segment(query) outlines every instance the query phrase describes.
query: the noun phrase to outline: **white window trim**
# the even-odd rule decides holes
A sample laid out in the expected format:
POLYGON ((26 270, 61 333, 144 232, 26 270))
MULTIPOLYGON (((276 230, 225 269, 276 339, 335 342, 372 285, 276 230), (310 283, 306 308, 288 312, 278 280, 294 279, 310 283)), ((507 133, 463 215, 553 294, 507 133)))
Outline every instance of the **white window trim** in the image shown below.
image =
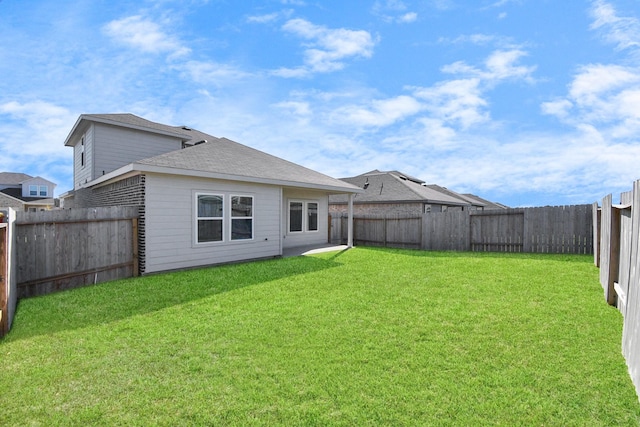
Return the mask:
POLYGON ((48 192, 48 186, 44 185, 39 185, 38 192, 38 196, 43 197, 47 197, 49 193, 48 192), (43 188, 44 190, 44 194, 42 194, 43 192, 43 188))
POLYGON ((217 192, 194 192, 194 210, 193 233, 194 243, 199 246, 204 245, 215 245, 223 243, 226 241, 225 236, 226 233, 225 228, 225 214, 226 204, 225 195, 217 192), (198 204, 200 196, 217 196, 222 198, 223 208, 222 217, 200 217, 198 214, 198 204), (201 242, 199 240, 198 232, 199 220, 222 220, 222 240, 201 242))
POLYGON ((253 241, 255 237, 255 221, 254 217, 255 213, 255 196, 248 194, 239 194, 231 193, 227 196, 229 200, 227 204, 229 208, 229 213, 228 217, 229 239, 230 242, 246 242, 253 241), (233 239, 233 219, 251 219, 251 239, 233 239), (251 216, 238 216, 240 217, 233 216, 233 212, 232 199, 235 197, 244 197, 251 198, 251 216))
POLYGON ((193 221, 192 226, 194 247, 211 246, 225 244, 240 244, 255 241, 256 228, 255 213, 256 206, 255 202, 256 198, 254 194, 197 190, 199 191, 192 191, 193 197, 193 221), (222 220, 222 240, 203 242, 198 241, 198 221, 202 219, 222 220), (198 202, 199 196, 217 196, 222 198, 223 204, 223 217, 198 217, 198 202), (252 201, 252 215, 249 217, 236 217, 232 216, 232 206, 231 201, 233 197, 249 197, 252 201), (252 225, 252 234, 250 239, 232 239, 232 235, 233 219, 251 219, 252 225))
POLYGON ((318 233, 320 230, 320 225, 319 221, 320 215, 320 200, 293 199, 288 199, 287 204, 287 234, 293 234, 318 233), (291 231, 291 203, 302 203, 302 231, 291 231), (316 230, 309 230, 308 217, 309 219, 308 208, 308 204, 316 204, 317 208, 318 221, 316 230))
POLYGON ((39 187, 38 185, 30 184, 29 187, 29 197, 37 197, 39 193, 38 194, 39 187), (36 194, 33 194, 34 193, 36 194))

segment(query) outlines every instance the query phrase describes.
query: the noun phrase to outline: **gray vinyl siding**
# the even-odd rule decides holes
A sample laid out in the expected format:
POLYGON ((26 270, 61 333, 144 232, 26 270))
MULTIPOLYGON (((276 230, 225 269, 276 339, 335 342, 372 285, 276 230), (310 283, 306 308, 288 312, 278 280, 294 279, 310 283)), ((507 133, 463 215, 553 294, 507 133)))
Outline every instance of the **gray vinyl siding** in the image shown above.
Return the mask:
POLYGON ((146 244, 145 269, 146 273, 255 259, 278 256, 282 253, 280 245, 280 209, 281 205, 280 188, 275 186, 231 182, 227 181, 156 174, 146 174, 146 205, 145 232, 146 244), (254 197, 253 239, 246 241, 228 241, 204 244, 196 244, 194 236, 195 218, 195 196, 197 192, 231 195, 249 195, 254 197))
POLYGON ((282 247, 286 248, 309 245, 319 245, 328 243, 328 196, 326 193, 312 190, 292 189, 284 189, 283 194, 283 204, 282 208, 283 212, 282 225, 284 239, 282 247), (293 233, 289 232, 288 220, 289 200, 298 200, 310 202, 318 202, 318 231, 308 232, 299 232, 293 233))
POLYGON ((94 128, 92 124, 87 130, 84 135, 85 140, 84 147, 84 155, 85 161, 83 166, 81 160, 82 156, 81 154, 83 149, 82 146, 81 141, 82 135, 74 145, 74 189, 78 189, 81 185, 90 181, 93 179, 92 174, 92 168, 91 166, 93 157, 94 135, 94 128))
POLYGON ((22 187, 22 197, 39 197, 54 198, 54 190, 56 185, 49 181, 45 179, 37 177, 33 178, 23 182, 22 187), (29 185, 37 185, 37 192, 36 196, 31 196, 29 185), (40 186, 47 186, 47 194, 44 196, 40 196, 40 186))
POLYGON ((93 179, 136 161, 179 149, 183 146, 180 139, 173 137, 148 132, 96 123, 91 126, 94 131, 94 150, 93 179))

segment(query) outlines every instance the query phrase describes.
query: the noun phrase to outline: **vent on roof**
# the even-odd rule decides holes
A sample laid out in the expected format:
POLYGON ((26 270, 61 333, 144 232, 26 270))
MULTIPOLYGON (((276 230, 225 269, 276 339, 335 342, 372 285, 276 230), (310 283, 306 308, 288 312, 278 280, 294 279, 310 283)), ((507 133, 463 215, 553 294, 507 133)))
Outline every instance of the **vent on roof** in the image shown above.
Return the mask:
POLYGON ((207 140, 201 140, 197 142, 196 141, 194 145, 199 145, 207 142, 207 140))
POLYGON ((190 131, 193 129, 189 127, 185 125, 186 126, 182 126, 180 127, 184 130, 190 131))

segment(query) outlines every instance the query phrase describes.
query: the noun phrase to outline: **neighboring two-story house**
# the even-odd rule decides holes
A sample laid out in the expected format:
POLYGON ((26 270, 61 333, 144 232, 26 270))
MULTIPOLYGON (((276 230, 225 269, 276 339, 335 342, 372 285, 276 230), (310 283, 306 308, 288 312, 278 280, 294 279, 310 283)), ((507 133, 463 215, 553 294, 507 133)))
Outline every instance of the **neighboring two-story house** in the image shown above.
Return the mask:
POLYGON ((17 211, 29 211, 48 210, 55 206, 54 192, 56 184, 39 176, 35 177, 23 173, 7 172, 0 172, 0 209, 12 208, 17 211))
POLYGON ((171 126, 153 122, 131 114, 84 114, 79 117, 64 143, 74 150, 74 189, 60 196, 64 207, 87 207, 133 205, 139 208, 139 249, 141 273, 145 273, 278 256, 287 248, 310 245, 320 245, 328 243, 328 199, 331 194, 345 194, 347 198, 363 191, 358 187, 225 138, 218 138, 186 126, 171 126))
MULTIPOLYGON (((426 185, 424 181, 406 174, 396 171, 383 171, 375 170, 353 177, 340 179, 363 189, 364 193, 355 196, 353 207, 355 214, 398 215, 417 215, 430 212, 443 212, 449 210, 483 210, 489 205, 478 198, 468 197, 436 185, 426 185)), ((348 200, 344 195, 331 195, 329 202, 330 212, 338 213, 347 212, 348 200)))

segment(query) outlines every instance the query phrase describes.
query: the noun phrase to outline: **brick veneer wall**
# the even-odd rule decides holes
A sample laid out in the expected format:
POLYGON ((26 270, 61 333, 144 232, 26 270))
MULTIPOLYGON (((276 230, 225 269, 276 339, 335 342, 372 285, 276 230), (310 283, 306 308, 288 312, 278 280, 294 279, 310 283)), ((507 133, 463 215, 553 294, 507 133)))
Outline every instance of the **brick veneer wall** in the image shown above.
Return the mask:
POLYGON ((75 190, 72 200, 65 200, 64 208, 86 208, 108 206, 137 206, 139 215, 138 220, 138 242, 139 264, 139 274, 145 273, 145 175, 137 175, 94 189, 90 188, 75 190))
MULTIPOLYGON (((367 214, 376 215, 421 215, 423 212, 423 203, 359 203, 353 205, 354 215, 363 215, 367 214)), ((348 213, 348 206, 345 204, 329 204, 329 213, 348 213)))

